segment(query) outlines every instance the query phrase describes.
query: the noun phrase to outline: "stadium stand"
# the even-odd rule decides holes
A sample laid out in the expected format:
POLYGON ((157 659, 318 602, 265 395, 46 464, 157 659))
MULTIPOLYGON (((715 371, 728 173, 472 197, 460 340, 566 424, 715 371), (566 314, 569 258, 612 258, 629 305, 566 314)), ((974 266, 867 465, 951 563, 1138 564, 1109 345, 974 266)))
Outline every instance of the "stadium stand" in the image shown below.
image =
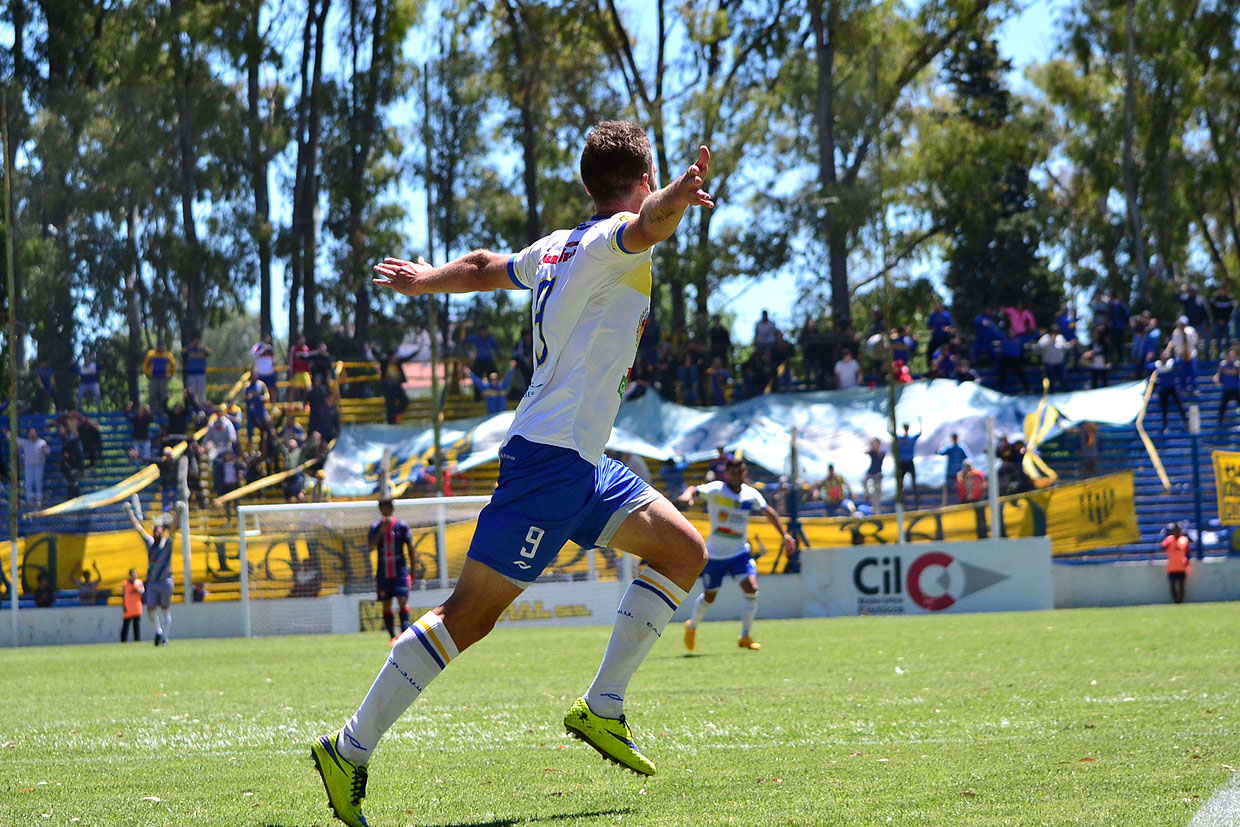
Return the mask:
MULTIPOLYGON (((1098 549, 1073 557, 1058 557, 1057 563, 1081 563, 1155 559, 1162 530, 1168 522, 1193 520, 1191 438, 1174 413, 1168 433, 1162 433, 1156 399, 1146 419, 1147 430, 1157 449, 1173 486, 1170 493, 1163 490, 1134 425, 1103 427, 1098 474, 1133 470, 1140 541, 1127 546, 1098 549)), ((197 546, 201 541, 224 550, 223 554, 195 553, 193 563, 194 578, 208 583, 208 600, 231 599, 237 595, 235 560, 236 527, 223 507, 211 506, 190 509, 190 530, 197 546)), ((136 470, 128 458, 130 427, 122 411, 91 412, 101 429, 102 452, 96 467, 87 470, 80 485, 83 494, 118 484, 136 470)), ((1211 450, 1234 448, 1237 428, 1215 429, 1215 417, 1221 392, 1207 374, 1197 379, 1198 396, 1184 400, 1201 406, 1200 464, 1203 511, 1208 522, 1216 511, 1211 450)), ((46 533, 71 534, 130 530, 119 507, 46 518, 23 519, 20 531, 22 535, 46 533)), ((52 415, 24 415, 20 421, 22 430, 35 426, 47 438, 53 454, 48 458, 45 503, 56 503, 66 498, 66 483, 57 468, 61 450, 52 415)), ((339 401, 343 423, 383 423, 383 397, 376 394, 344 397, 339 401)), ((1066 479, 1076 478, 1076 435, 1062 434, 1041 447, 1041 456, 1066 479)), ((498 465, 478 467, 452 479, 454 495, 488 494, 494 487, 498 465)), ((99 564, 103 575, 97 602, 119 603, 120 585, 133 556, 99 564)), ((466 394, 445 396, 445 421, 482 417, 485 405, 466 394)), ((402 421, 409 425, 427 425, 432 414, 428 397, 413 397, 402 421)), ((1207 534, 1206 554, 1226 554, 1233 546, 1229 529, 1207 534)), ((243 502, 250 504, 282 502, 278 486, 248 495, 243 502)), ((160 509, 157 484, 140 493, 143 508, 149 513, 160 509)), ((344 382, 364 394, 366 381, 378 377, 361 371, 344 382)), ((57 605, 78 605, 77 592, 62 588, 57 597, 57 605)), ((705 461, 685 469, 685 480, 702 480, 706 469, 705 461)), ((1074 387, 1082 387, 1089 376, 1085 369, 1077 369, 1068 376, 1074 387)), ((8 521, 0 521, 0 541, 8 538, 8 521)), ((203 475, 203 483, 210 503, 210 474, 203 475)), ((7 493, 0 491, 0 509, 7 509, 7 493)), ((1232 411, 1227 422, 1235 422, 1237 414, 1232 411)), ((884 502, 884 510, 890 510, 894 503, 884 502)), ((994 379, 992 370, 982 378, 994 379)), ((227 390, 227 383, 212 386, 227 390)))

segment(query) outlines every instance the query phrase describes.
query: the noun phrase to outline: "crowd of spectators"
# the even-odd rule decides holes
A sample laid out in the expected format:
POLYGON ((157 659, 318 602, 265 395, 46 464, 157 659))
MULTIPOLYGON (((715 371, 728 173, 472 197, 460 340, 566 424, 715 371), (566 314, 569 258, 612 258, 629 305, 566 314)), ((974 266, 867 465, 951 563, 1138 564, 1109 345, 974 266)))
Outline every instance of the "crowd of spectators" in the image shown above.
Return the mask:
MULTIPOLYGON (((794 390, 847 389, 892 378, 900 384, 920 377, 950 379, 959 383, 982 381, 977 366, 990 367, 991 383, 1001 391, 1037 392, 1044 376, 1052 392, 1105 387, 1114 379, 1153 376, 1164 429, 1173 411, 1184 421, 1186 396, 1195 396, 1201 375, 1211 375, 1224 391, 1216 419, 1220 428, 1232 401, 1240 409, 1240 364, 1231 345, 1240 338, 1240 311, 1224 286, 1205 292, 1183 283, 1175 295, 1179 313, 1172 324, 1163 324, 1151 312, 1133 313, 1118 295, 1101 290, 1091 301, 1088 320, 1078 320, 1068 306, 1051 319, 1040 319, 1022 302, 985 309, 963 326, 940 301, 925 318, 923 333, 873 307, 865 330, 835 329, 812 318, 788 334, 763 310, 748 345, 737 345, 720 316, 666 332, 653 315, 643 327, 625 396, 632 397, 652 388, 666 398, 691 406, 725 405, 766 393, 794 390)), ((229 437, 210 433, 204 444, 217 490, 236 486, 263 470, 284 468, 306 443, 329 445, 340 428, 333 387, 335 359, 322 342, 313 351, 302 336, 288 349, 287 388, 281 400, 276 348, 268 334, 250 348, 251 372, 240 402, 217 410, 207 399, 208 364, 213 352, 197 337, 175 355, 159 337, 142 360, 147 401, 128 403, 125 411, 132 430, 131 459, 138 464, 160 461, 167 440, 187 437, 210 418, 222 416, 233 423, 229 437), (306 416, 304 435, 279 439, 286 418, 298 432, 297 413, 306 416), (170 382, 179 370, 183 380, 180 398, 170 399, 170 382)), ((454 378, 470 378, 475 396, 494 415, 522 396, 533 372, 533 340, 527 330, 509 352, 486 326, 459 326, 454 378), (502 353, 512 354, 501 375, 502 353)), ((61 444, 60 469, 71 497, 99 458, 99 424, 81 411, 101 406, 103 369, 93 353, 85 352, 68 373, 77 379, 76 405, 58 411, 54 423, 61 444)), ((399 423, 408 405, 404 363, 417 354, 402 348, 371 345, 363 353, 376 365, 388 423, 399 423)), ((29 411, 48 411, 57 401, 57 371, 40 359, 30 374, 29 411)), ((30 504, 42 502, 42 475, 30 473, 24 496, 30 504)), ((39 440, 19 437, 24 457, 39 440)), ((900 476, 914 481, 915 469, 903 467, 900 476)), ((10 476, 6 457, 0 460, 0 476, 10 476)))

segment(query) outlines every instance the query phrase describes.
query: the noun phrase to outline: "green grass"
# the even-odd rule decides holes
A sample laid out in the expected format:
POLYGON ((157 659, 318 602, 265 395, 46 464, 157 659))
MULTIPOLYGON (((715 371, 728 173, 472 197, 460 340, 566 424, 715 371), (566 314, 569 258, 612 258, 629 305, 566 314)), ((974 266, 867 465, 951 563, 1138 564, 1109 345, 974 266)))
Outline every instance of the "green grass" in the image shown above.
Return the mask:
MULTIPOLYGON (((677 627, 670 628, 630 687, 628 711, 640 743, 660 770, 652 779, 625 773, 562 733, 561 715, 591 679, 607 638, 607 628, 501 629, 456 661, 393 729, 373 760, 366 812, 373 825, 693 825, 1141 825, 1184 825, 1240 763, 1240 616, 1235 603, 1008 614, 758 622, 759 653, 736 648, 737 623, 703 625, 696 656, 685 656, 677 627)), ((0 651, 0 825, 333 825, 307 750, 312 737, 338 727, 358 704, 387 653, 381 634, 250 640, 175 641, 167 648, 133 644, 0 651)))

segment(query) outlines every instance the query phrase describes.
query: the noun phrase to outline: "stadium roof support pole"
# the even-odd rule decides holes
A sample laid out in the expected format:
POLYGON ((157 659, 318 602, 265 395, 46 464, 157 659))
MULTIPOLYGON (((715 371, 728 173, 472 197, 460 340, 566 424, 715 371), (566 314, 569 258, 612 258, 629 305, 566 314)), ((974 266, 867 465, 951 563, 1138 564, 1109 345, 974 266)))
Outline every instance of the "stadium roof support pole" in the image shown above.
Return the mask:
POLYGON ((246 534, 247 510, 246 506, 238 506, 236 510, 239 539, 239 569, 240 597, 243 621, 242 636, 248 639, 251 635, 251 624, 249 600, 249 571, 246 534))
POLYGON ((4 184, 5 240, 5 257, 7 285, 9 378, 9 464, 10 472, 9 503, 10 539, 10 570, 9 587, 13 644, 15 648, 18 643, 19 580, 18 575, 18 513, 17 488, 19 469, 16 441, 18 434, 17 373, 17 327, 15 319, 16 293, 14 264, 13 227, 12 169, 9 142, 7 107, 8 86, 0 89, 0 129, 2 140, 4 184))
POLYGON ((445 504, 441 501, 437 506, 436 514, 437 526, 437 564, 439 571, 439 586, 445 589, 449 587, 449 581, 447 563, 446 514, 445 504))
POLYGON ((181 537, 181 541, 183 572, 183 602, 187 604, 191 603, 193 590, 191 549, 190 540, 190 528, 188 502, 179 499, 176 503, 176 510, 179 520, 179 529, 181 537))
POLYGON ((1201 484, 1200 451, 1200 406, 1192 403, 1189 407, 1189 429, 1191 437, 1191 458, 1193 470, 1194 521, 1197 534, 1195 542, 1197 559, 1202 561, 1204 554, 1204 534, 1206 527, 1204 522, 1201 484))
POLYGON ((998 469, 996 453, 995 422, 995 417, 988 417, 986 421, 986 451, 988 462, 988 478, 990 513, 990 537, 998 540, 1002 535, 1002 522, 1001 507, 999 502, 998 469))

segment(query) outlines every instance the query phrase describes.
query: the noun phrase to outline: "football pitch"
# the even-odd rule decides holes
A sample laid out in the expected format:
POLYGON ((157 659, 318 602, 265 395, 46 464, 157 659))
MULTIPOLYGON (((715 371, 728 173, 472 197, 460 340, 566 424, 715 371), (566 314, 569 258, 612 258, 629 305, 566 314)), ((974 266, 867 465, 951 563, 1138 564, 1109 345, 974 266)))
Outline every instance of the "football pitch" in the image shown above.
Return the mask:
MULTIPOLYGON (((670 627, 630 687, 627 706, 636 739, 659 769, 648 779, 618 769, 563 733, 562 716, 593 676, 610 630, 604 627, 501 629, 455 661, 391 731, 373 759, 365 811, 371 824, 494 827, 513 825, 918 825, 1209 825, 1236 824, 1204 817, 1215 791, 1234 792, 1240 756, 1240 603, 1002 614, 761 621, 754 627, 762 652, 737 649, 738 623, 703 624, 694 656, 685 654, 678 625, 670 627)), ((363 697, 388 648, 381 634, 201 641, 0 650, 0 825, 335 825, 308 753, 311 738, 338 727, 363 697)))

